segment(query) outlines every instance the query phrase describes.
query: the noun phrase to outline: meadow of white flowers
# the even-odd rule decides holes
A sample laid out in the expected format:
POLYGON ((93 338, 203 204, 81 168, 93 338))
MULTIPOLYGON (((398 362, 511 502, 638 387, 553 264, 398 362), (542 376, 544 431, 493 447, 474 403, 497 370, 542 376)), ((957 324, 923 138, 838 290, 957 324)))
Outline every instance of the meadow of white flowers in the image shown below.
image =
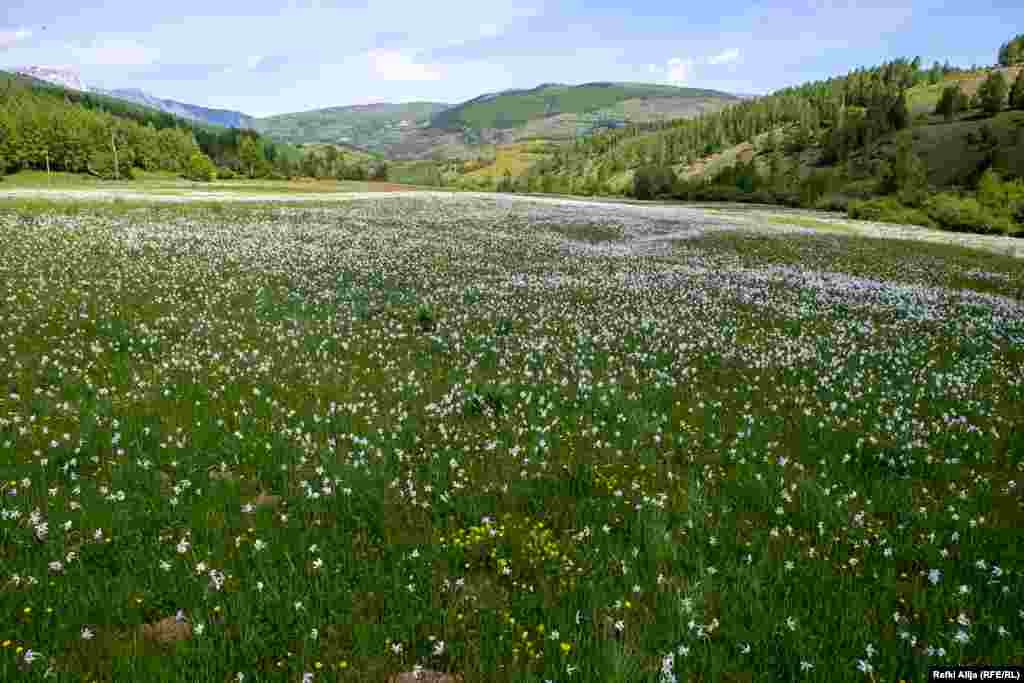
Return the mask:
POLYGON ((304 206, 84 208, 76 212, 0 210, 0 613, 0 676, 78 680, 385 680, 402 671, 446 671, 470 681, 922 680, 929 664, 1023 663, 1021 475, 1024 470, 1024 261, 946 246, 818 234, 800 226, 766 228, 701 210, 425 193, 304 206))

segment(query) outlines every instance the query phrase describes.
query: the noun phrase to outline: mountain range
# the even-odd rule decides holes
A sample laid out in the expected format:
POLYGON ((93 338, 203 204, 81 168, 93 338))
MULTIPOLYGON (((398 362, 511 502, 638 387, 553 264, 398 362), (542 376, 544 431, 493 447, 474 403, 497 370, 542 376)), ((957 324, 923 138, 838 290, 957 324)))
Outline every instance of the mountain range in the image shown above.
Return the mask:
POLYGON ((273 139, 295 143, 317 142, 349 145, 396 160, 410 160, 437 157, 470 159, 479 155, 481 145, 503 145, 531 140, 568 140, 600 130, 694 116, 739 102, 742 98, 725 92, 640 83, 595 82, 578 85, 546 83, 530 89, 514 89, 484 94, 455 105, 433 102, 422 102, 339 107, 255 119, 254 128, 273 139))
POLYGON ((547 83, 528 89, 515 89, 483 94, 458 104, 435 102, 382 103, 336 107, 257 118, 238 111, 210 108, 155 96, 136 88, 101 89, 88 86, 75 68, 34 66, 17 69, 18 73, 75 90, 105 95, 166 112, 189 120, 226 127, 254 129, 274 140, 295 144, 323 143, 350 147, 394 159, 422 159, 441 156, 466 159, 478 156, 481 145, 500 145, 536 139, 567 140, 602 129, 689 117, 720 109, 746 98, 719 91, 640 83, 596 82, 574 85, 547 83))
POLYGON ((69 67, 50 67, 31 66, 15 69, 17 73, 82 92, 90 92, 117 98, 159 110, 193 121, 233 128, 253 128, 254 117, 233 110, 215 109, 157 97, 136 88, 128 88, 109 90, 88 86, 76 69, 69 67))

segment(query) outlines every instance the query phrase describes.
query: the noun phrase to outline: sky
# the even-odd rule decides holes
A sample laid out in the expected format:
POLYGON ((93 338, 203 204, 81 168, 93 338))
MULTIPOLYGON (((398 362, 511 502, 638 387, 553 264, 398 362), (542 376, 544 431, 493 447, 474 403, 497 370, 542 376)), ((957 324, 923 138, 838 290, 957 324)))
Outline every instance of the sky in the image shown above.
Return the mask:
POLYGON ((994 64, 999 45, 1024 32, 1024 4, 1019 0, 770 0, 763 2, 661 0, 633 3, 532 0, 458 0, 367 2, 320 0, 178 0, 164 4, 138 0, 7 0, 0 16, 0 70, 32 65, 75 68, 89 87, 138 88, 157 96, 209 107, 238 110, 256 117, 335 106, 381 102, 427 101, 457 103, 490 92, 554 82, 636 81, 715 89, 740 94, 761 94, 900 57, 945 61, 962 66, 994 64))

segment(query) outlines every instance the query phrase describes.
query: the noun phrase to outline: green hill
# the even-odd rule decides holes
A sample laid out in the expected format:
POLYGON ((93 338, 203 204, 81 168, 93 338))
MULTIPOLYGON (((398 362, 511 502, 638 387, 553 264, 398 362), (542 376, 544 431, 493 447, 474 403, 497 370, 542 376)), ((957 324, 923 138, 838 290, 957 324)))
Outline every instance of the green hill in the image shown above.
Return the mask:
POLYGON ((432 116, 451 105, 433 102, 411 102, 407 103, 385 103, 336 107, 264 117, 255 120, 255 129, 277 140, 292 143, 331 143, 378 153, 399 140, 407 130, 427 126, 432 116))
MULTIPOLYGON (((444 111, 433 117, 432 126, 447 130, 470 129, 508 129, 524 126, 531 121, 561 114, 584 114, 614 107, 626 101, 681 98, 693 100, 712 100, 739 101, 736 96, 717 91, 638 83, 621 83, 601 82, 574 86, 559 84, 544 84, 529 90, 510 90, 478 97, 444 111)), ((624 113, 608 112, 609 123, 624 124, 628 122, 624 113)))
POLYGON ((317 142, 348 145, 389 158, 412 160, 438 157, 462 159, 476 158, 489 146, 510 144, 531 139, 565 140, 602 130, 634 124, 682 118, 720 109, 741 98, 718 91, 636 83, 591 83, 580 85, 544 84, 532 89, 512 90, 483 95, 454 106, 430 102, 345 106, 256 119, 255 129, 280 141, 295 143, 317 142))

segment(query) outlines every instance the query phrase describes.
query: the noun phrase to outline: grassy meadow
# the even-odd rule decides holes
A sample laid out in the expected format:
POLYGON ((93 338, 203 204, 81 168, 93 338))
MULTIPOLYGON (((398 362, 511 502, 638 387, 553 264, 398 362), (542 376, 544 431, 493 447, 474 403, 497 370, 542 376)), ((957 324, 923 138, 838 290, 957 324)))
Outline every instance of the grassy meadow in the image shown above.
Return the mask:
POLYGON ((318 206, 75 206, 0 203, 0 614, 0 680, 253 682, 258 681, 386 681, 403 672, 436 671, 474 682, 925 681, 929 664, 1024 664, 1024 261, 950 246, 798 232, 780 225, 743 229, 700 209, 565 205, 462 196, 373 199, 318 206))
POLYGON ((107 180, 76 173, 35 171, 28 170, 9 175, 0 176, 0 191, 28 189, 126 191, 153 194, 175 195, 190 191, 199 192, 230 192, 239 194, 294 193, 308 194, 314 193, 392 191, 398 189, 413 190, 418 188, 391 183, 364 181, 342 181, 330 179, 295 178, 291 180, 251 179, 218 180, 213 182, 196 182, 182 178, 179 174, 167 172, 148 172, 136 170, 134 179, 118 181, 107 180))

